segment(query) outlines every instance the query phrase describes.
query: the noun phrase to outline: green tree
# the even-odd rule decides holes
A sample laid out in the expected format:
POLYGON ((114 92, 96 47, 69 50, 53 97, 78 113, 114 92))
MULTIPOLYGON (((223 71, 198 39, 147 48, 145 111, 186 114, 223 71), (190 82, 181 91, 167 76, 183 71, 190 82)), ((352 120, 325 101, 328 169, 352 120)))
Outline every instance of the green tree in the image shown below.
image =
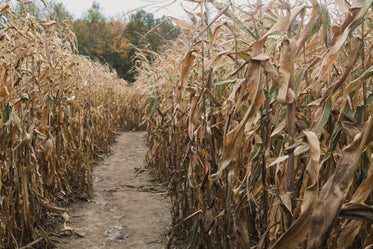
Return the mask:
POLYGON ((91 8, 85 13, 85 20, 89 21, 89 23, 93 24, 97 24, 106 22, 106 18, 104 16, 101 12, 102 10, 98 2, 94 1, 92 4, 91 8))
POLYGON ((120 77, 127 79, 128 69, 127 65, 128 59, 127 51, 128 44, 127 40, 124 36, 124 30, 126 26, 126 21, 120 17, 107 19, 102 13, 100 5, 96 2, 94 2, 89 10, 84 14, 82 18, 74 21, 73 28, 77 38, 79 53, 83 55, 89 56, 92 58, 97 58, 104 63, 108 64, 111 68, 115 69, 120 77))
MULTIPOLYGON (((158 53, 162 47, 161 45, 164 44, 164 40, 168 40, 176 38, 179 35, 180 31, 179 29, 175 29, 171 21, 167 20, 157 29, 152 32, 147 33, 161 23, 164 18, 155 18, 154 15, 143 10, 140 10, 131 16, 128 23, 123 36, 127 37, 129 42, 136 47, 147 48, 158 53)), ((126 66, 130 71, 137 61, 133 58, 135 54, 135 48, 128 48, 128 57, 131 59, 127 61, 126 66)), ((126 80, 133 81, 135 76, 136 76, 136 72, 131 72, 126 76, 126 80)))
POLYGON ((62 2, 51 1, 49 4, 50 12, 50 18, 58 22, 57 23, 61 24, 65 20, 69 21, 71 23, 73 22, 73 18, 71 14, 66 8, 62 2))
POLYGON ((105 43, 109 42, 104 39, 108 32, 107 30, 107 20, 101 12, 101 7, 97 2, 93 2, 91 8, 84 14, 82 19, 77 19, 73 24, 73 28, 77 38, 78 42, 78 47, 80 54, 98 58, 103 59, 102 55, 104 54, 105 43))
POLYGON ((130 82, 134 81, 136 73, 132 71, 136 62, 135 55, 135 50, 133 46, 141 48, 146 48, 150 50, 158 52, 164 40, 175 38, 179 31, 174 29, 174 27, 170 21, 166 21, 157 29, 152 32, 148 32, 161 23, 162 19, 154 17, 153 13, 148 13, 142 10, 130 16, 128 20, 122 17, 110 18, 106 18, 102 13, 102 9, 98 3, 94 2, 89 10, 84 14, 82 18, 75 20, 72 25, 78 41, 78 49, 80 54, 96 58, 107 64, 117 72, 119 76, 130 82))

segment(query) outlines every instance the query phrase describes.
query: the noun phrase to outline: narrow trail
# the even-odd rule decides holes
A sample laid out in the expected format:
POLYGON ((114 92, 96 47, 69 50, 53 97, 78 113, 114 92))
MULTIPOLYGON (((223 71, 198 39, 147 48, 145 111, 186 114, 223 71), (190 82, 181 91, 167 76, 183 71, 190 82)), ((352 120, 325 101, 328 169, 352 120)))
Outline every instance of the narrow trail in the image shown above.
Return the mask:
POLYGON ((169 200, 166 195, 165 188, 152 181, 152 176, 142 169, 147 148, 145 142, 145 132, 122 132, 118 137, 116 143, 112 146, 114 153, 109 156, 95 166, 93 175, 94 193, 92 198, 89 202, 85 202, 74 205, 68 213, 71 221, 66 224, 83 237, 67 236, 62 238, 57 248, 106 248, 126 248, 130 249, 163 248, 164 234, 170 221, 169 200))

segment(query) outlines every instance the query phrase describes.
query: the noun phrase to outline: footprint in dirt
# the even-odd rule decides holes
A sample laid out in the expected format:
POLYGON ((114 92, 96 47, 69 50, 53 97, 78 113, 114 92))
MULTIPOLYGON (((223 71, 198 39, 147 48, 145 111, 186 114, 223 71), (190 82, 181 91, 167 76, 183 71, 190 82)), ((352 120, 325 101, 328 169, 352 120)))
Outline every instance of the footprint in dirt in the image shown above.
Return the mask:
POLYGON ((119 241, 126 240, 129 236, 129 234, 125 232, 122 226, 120 225, 116 225, 112 227, 104 232, 105 236, 105 240, 110 241, 119 241))

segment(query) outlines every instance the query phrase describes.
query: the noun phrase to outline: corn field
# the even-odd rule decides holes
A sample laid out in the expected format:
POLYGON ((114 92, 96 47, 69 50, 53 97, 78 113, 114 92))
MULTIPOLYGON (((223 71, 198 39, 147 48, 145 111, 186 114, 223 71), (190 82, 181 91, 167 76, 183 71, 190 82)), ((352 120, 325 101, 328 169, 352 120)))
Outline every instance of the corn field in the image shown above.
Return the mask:
MULTIPOLYGON (((116 128, 120 126, 131 129, 137 126, 142 114, 132 109, 139 109, 133 89, 123 80, 118 79, 117 74, 101 64, 76 54, 76 41, 75 36, 68 24, 59 27, 56 22, 50 20, 45 12, 42 21, 27 13, 21 16, 9 5, 1 3, 0 40, 0 75, 1 79, 0 90, 0 206, 0 248, 17 248, 41 238, 48 242, 48 237, 42 227, 41 222, 46 213, 61 210, 59 204, 66 203, 72 194, 85 197, 92 193, 92 159, 100 153, 108 151, 108 144, 114 137, 116 128)), ((24 5, 32 5, 30 1, 24 5)))
MULTIPOLYGON (((118 127, 129 129, 145 127, 148 133, 149 151, 147 161, 167 182, 172 204, 172 222, 167 236, 168 248, 180 237, 187 238, 191 248, 373 248, 373 204, 372 131, 373 19, 372 0, 337 1, 282 1, 236 4, 232 1, 191 1, 195 8, 187 13, 189 21, 171 18, 185 32, 176 40, 167 45, 168 50, 159 54, 143 49, 137 51, 137 81, 131 87, 107 67, 88 58, 77 55, 76 39, 68 23, 61 26, 49 19, 47 12, 40 21, 28 13, 21 15, 8 5, 0 3, 0 42, 0 119, 0 248, 17 248, 42 238, 48 247, 49 240, 41 222, 48 211, 62 210, 59 205, 68 202, 70 195, 86 197, 92 193, 92 160, 99 154, 107 151, 118 127)), ((27 0, 25 6, 34 4, 27 0)))
POLYGON ((372 24, 373 13, 372 0, 337 1, 278 1, 243 5, 213 0, 209 1, 188 1, 194 3, 194 11, 187 11, 189 21, 172 18, 175 23, 185 31, 164 53, 152 56, 153 60, 146 60, 149 53, 144 50, 137 56, 142 59, 138 66, 139 76, 136 83, 144 92, 145 125, 148 133, 149 149, 148 164, 169 182, 169 194, 172 200, 172 226, 168 234, 169 246, 179 235, 188 239, 190 248, 373 248, 373 195, 372 142, 373 138, 372 99, 373 50, 372 24))

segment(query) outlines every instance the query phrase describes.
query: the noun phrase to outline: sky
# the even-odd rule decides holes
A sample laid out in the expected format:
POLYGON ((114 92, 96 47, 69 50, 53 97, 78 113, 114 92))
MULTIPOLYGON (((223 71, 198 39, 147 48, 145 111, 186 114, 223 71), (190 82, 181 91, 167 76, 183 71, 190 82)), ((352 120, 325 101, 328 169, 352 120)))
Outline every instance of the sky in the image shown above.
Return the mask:
MULTIPOLYGON (((96 0, 100 5, 102 9, 105 16, 108 17, 116 16, 118 14, 125 14, 132 10, 138 9, 142 7, 148 12, 153 12, 157 18, 163 15, 176 17, 180 18, 187 17, 181 5, 182 1, 184 6, 187 10, 191 10, 197 5, 186 1, 178 0, 96 0)), ((57 2, 62 2, 73 15, 75 19, 81 17, 83 13, 91 7, 94 0, 57 0, 57 2)), ((247 3, 247 0, 232 0, 236 3, 247 3)))
MULTIPOLYGON (((169 15, 177 17, 181 17, 185 15, 180 5, 181 0, 178 0, 173 4, 161 10, 158 9, 163 6, 167 5, 175 1, 168 0, 154 1, 156 0, 96 0, 100 5, 106 17, 114 16, 118 14, 124 14, 132 10, 146 6, 145 10, 149 12, 153 12, 156 16, 160 17, 163 15, 169 15), (153 6, 148 6, 152 4, 153 2, 153 6)), ((74 16, 75 18, 79 18, 84 12, 92 6, 93 0, 60 0, 57 2, 62 2, 66 7, 74 16)))

